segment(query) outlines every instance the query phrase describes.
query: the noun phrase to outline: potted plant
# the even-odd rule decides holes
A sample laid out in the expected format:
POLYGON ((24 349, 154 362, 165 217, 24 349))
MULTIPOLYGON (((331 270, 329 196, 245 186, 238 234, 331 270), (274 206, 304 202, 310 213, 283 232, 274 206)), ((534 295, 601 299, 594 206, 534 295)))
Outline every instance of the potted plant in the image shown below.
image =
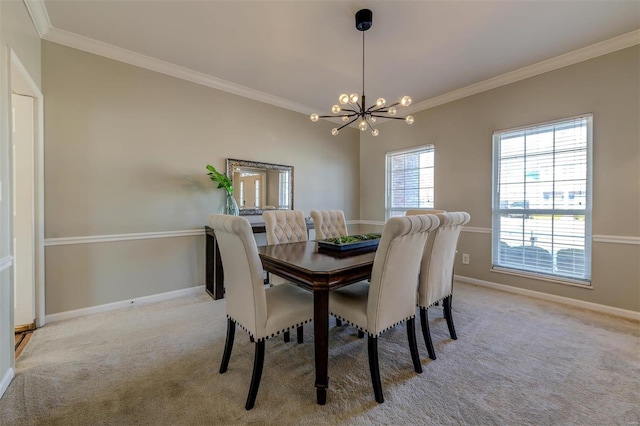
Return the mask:
POLYGON ((208 175, 213 182, 218 184, 217 189, 225 189, 225 199, 218 210, 218 214, 239 215, 239 209, 236 201, 233 195, 233 188, 231 180, 225 173, 218 172, 215 167, 207 164, 208 175))

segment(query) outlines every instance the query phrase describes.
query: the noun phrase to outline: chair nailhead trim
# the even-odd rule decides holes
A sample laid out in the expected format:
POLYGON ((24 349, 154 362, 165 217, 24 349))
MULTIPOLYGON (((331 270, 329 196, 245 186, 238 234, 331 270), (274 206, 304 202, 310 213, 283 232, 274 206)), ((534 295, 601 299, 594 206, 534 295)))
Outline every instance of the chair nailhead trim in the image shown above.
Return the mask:
POLYGON ((367 330, 360 327, 352 323, 348 320, 331 312, 331 315, 340 320, 349 324, 359 330, 365 333, 369 336, 376 338, 380 336, 383 333, 405 322, 409 319, 415 318, 415 315, 411 315, 400 321, 393 324, 379 332, 377 335, 372 333, 367 330))
POLYGON ((417 305, 421 308, 423 308, 428 309, 436 304, 441 302, 448 297, 452 295, 453 294, 450 294, 438 300, 433 302, 433 303, 428 306, 423 306, 420 304, 417 305))
POLYGON ((232 317, 227 314, 227 318, 232 320, 237 326, 249 334, 251 338, 258 342, 260 341, 269 339, 270 337, 274 337, 280 334, 298 327, 308 323, 312 321, 312 319, 305 320, 304 322, 293 325, 284 329, 278 331, 270 335, 259 339, 255 339, 255 336, 246 328, 236 320, 232 317))

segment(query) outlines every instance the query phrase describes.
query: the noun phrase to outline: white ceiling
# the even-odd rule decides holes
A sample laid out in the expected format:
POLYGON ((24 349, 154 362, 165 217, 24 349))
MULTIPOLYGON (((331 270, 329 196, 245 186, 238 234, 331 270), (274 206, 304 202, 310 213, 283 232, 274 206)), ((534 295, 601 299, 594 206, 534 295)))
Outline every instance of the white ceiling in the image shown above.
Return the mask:
MULTIPOLYGON (((355 12, 363 7, 373 10, 373 28, 366 33, 366 61, 365 90, 369 103, 381 96, 393 101, 408 93, 418 105, 439 96, 454 91, 527 67, 535 74, 535 64, 569 54, 574 51, 616 38, 626 40, 622 48, 640 42, 640 0, 574 1, 295 1, 83 0, 43 0, 47 11, 34 18, 43 38, 115 57, 120 56, 130 63, 145 61, 164 67, 174 67, 173 75, 191 75, 189 79, 262 100, 302 112, 328 113, 340 93, 362 92, 362 33, 355 29, 355 12)), ((25 0, 30 10, 35 10, 39 0, 25 0)))

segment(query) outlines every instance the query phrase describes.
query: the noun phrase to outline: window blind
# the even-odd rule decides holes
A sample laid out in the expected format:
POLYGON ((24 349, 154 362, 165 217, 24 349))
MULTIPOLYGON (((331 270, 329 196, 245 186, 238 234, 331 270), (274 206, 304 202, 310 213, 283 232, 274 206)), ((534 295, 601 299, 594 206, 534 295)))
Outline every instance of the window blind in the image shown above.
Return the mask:
POLYGON ((588 115, 517 129, 495 132, 493 136, 493 202, 492 253, 493 267, 538 274, 589 285, 591 276, 592 166, 592 115, 588 115))
POLYGON ((386 192, 385 213, 386 219, 396 216, 403 216, 408 209, 433 208, 434 204, 434 145, 426 146, 399 151, 390 152, 386 154, 386 192))

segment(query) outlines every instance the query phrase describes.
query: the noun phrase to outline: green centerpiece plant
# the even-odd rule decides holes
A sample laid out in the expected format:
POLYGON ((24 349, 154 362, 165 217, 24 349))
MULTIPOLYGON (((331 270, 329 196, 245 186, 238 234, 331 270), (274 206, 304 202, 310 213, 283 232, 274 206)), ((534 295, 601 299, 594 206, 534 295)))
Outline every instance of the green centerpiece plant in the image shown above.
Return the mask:
POLYGON ((352 235, 326 239, 325 241, 335 244, 340 244, 340 245, 344 244, 353 243, 370 240, 379 239, 381 238, 381 234, 375 233, 367 233, 369 234, 352 235))
POLYGON ((218 184, 217 189, 225 189, 225 198, 218 211, 219 214, 238 215, 239 213, 239 209, 236 201, 233 195, 234 188, 233 188, 231 180, 225 173, 218 172, 215 167, 207 164, 208 175, 213 182, 218 184))

